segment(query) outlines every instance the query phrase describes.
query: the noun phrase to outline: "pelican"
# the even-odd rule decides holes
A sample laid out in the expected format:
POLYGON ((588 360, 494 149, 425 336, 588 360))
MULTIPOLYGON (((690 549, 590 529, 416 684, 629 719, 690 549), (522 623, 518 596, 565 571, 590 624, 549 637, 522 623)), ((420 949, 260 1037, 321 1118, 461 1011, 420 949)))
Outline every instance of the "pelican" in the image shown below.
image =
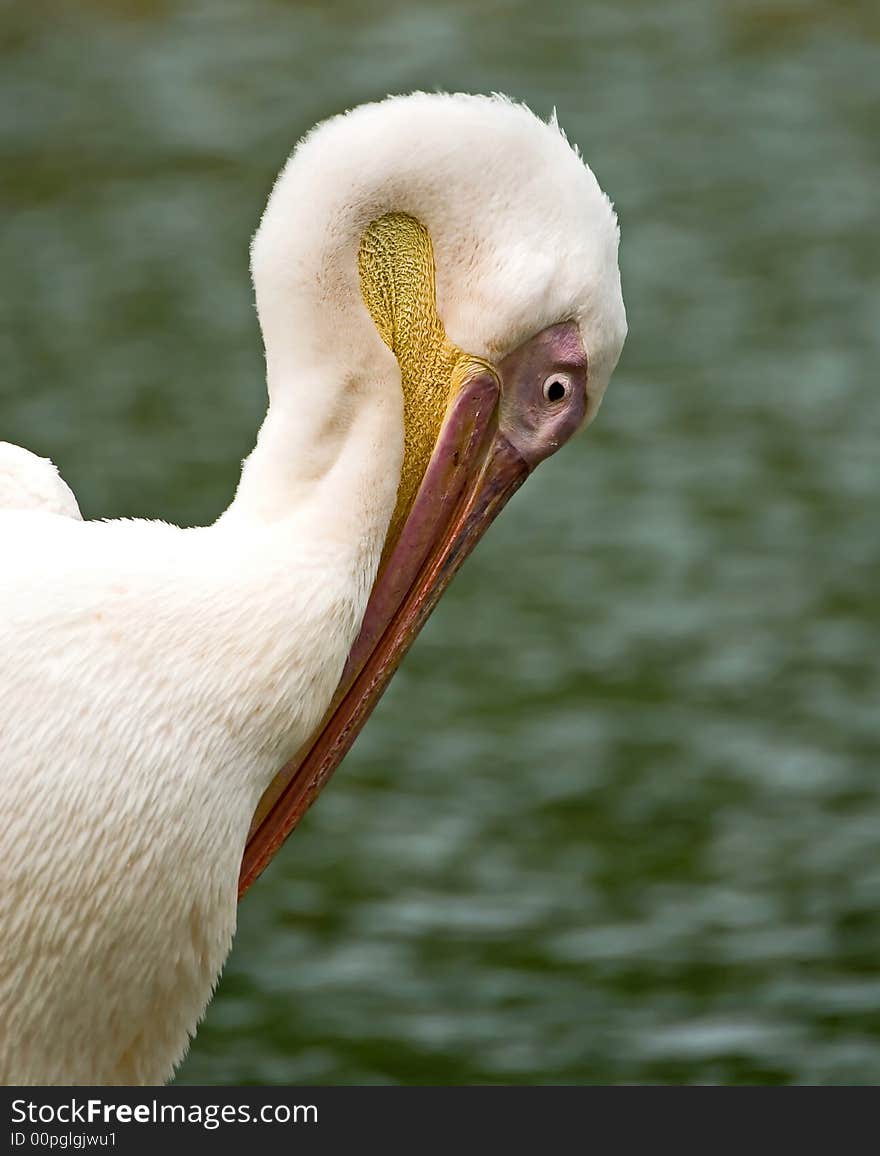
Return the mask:
POLYGON ((340 760, 444 587, 502 505, 536 465, 594 417, 624 342, 626 323, 618 267, 618 227, 612 205, 558 125, 503 97, 417 93, 359 107, 319 125, 299 143, 278 178, 251 246, 251 267, 265 352, 268 409, 230 505, 211 526, 184 529, 156 520, 86 521, 51 462, 5 443, 0 457, 0 1078, 6 1084, 160 1084, 173 1076, 207 1007, 235 932, 238 894, 256 878, 340 760))

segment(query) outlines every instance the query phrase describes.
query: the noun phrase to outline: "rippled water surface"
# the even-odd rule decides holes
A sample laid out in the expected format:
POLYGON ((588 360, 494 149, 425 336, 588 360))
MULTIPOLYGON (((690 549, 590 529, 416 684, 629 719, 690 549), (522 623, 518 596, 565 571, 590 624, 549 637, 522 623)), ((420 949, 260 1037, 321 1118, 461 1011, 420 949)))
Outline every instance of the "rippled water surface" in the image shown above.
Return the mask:
POLYGON ((413 87, 511 91, 547 115, 553 105, 618 205, 630 339, 596 426, 530 481, 454 584, 337 778, 242 907, 239 935, 216 998, 179 1079, 186 1082, 880 1082, 880 795, 878 760, 880 324, 880 9, 871 2, 390 3, 380 18, 353 4, 91 2, 8 7, 0 55, 0 435, 54 457, 90 516, 149 515, 185 522, 210 521, 228 500, 263 410, 261 357, 247 274, 247 243, 274 175, 296 138, 318 118, 365 99, 413 87))

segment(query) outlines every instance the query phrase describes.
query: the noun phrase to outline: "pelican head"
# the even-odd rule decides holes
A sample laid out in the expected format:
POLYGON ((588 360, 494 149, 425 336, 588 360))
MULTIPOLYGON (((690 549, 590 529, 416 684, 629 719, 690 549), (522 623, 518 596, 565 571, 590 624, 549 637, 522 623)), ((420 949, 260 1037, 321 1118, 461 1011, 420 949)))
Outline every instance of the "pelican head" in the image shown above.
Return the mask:
POLYGON ((324 724, 276 778, 260 804, 243 863, 241 893, 264 867, 341 760, 442 591, 486 527, 532 469, 595 417, 626 337, 626 322, 618 265, 619 228, 611 203, 554 118, 547 123, 505 97, 416 93, 357 108, 318 126, 299 144, 276 182, 252 247, 253 276, 266 353, 270 406, 294 407, 300 416, 299 453, 323 456, 366 406, 391 406, 401 418, 372 449, 390 463, 385 492, 372 497, 382 508, 381 566, 362 625, 324 724))

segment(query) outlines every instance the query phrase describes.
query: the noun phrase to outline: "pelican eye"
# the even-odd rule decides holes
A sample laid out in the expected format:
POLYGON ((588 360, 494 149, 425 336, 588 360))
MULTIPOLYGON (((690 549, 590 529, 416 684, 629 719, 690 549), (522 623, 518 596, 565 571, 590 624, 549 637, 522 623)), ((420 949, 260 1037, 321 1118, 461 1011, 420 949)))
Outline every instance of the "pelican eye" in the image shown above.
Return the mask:
POLYGON ((555 373, 546 378, 543 384, 542 391, 544 399, 551 403, 558 403, 564 400, 570 395, 572 388, 571 379, 564 373, 555 373))

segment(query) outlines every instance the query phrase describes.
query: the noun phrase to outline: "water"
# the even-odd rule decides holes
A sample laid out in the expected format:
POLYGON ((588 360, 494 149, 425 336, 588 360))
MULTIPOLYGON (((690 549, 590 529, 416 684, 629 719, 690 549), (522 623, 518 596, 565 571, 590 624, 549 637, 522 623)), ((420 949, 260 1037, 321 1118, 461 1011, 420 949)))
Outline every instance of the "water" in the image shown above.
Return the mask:
POLYGON ((228 500, 262 413, 261 358, 246 269, 247 243, 277 168, 299 134, 325 114, 389 91, 436 87, 512 91, 546 114, 554 105, 618 204, 630 338, 597 425, 531 480, 457 579, 337 778, 242 907, 237 944, 181 1082, 880 1082, 880 784, 878 780, 878 475, 880 10, 873 3, 599 3, 391 4, 379 18, 352 4, 94 2, 16 6, 5 14, 0 63, 0 414, 3 435, 55 458, 90 516, 156 515, 184 522, 210 521, 228 500))

